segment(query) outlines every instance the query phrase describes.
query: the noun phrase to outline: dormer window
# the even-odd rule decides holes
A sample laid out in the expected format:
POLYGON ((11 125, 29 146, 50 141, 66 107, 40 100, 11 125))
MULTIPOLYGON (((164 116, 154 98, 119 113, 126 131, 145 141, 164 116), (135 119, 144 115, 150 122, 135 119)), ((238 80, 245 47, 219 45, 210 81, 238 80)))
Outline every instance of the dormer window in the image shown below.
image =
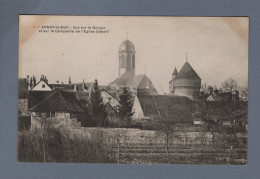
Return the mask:
POLYGON ((42 84, 42 88, 45 88, 45 84, 42 84))
POLYGON ((110 104, 111 102, 111 98, 109 96, 108 101, 110 104))

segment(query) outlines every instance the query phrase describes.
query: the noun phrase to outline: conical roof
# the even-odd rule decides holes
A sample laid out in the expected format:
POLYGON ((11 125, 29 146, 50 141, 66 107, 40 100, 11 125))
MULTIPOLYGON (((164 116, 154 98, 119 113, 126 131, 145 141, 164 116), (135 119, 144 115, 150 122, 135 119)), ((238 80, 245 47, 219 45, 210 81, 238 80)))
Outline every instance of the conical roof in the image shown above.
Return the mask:
POLYGON ((195 80, 199 79, 199 80, 201 79, 194 70, 188 62, 186 62, 181 69, 178 74, 176 78, 177 79, 188 79, 195 80))
POLYGON ((177 75, 178 73, 176 68, 176 66, 172 75, 177 75))

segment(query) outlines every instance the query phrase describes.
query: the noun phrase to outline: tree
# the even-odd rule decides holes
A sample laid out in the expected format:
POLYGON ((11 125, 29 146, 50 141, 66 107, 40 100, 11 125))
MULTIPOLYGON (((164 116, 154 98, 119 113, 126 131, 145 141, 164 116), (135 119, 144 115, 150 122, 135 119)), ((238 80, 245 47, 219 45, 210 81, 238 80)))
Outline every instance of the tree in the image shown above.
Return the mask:
POLYGON ((91 112, 93 119, 93 121, 94 125, 101 126, 105 126, 106 124, 106 116, 105 107, 103 103, 103 99, 101 95, 101 93, 98 86, 98 82, 96 78, 93 86, 93 90, 92 88, 90 93, 91 105, 91 112))
POLYGON ((215 133, 218 133, 222 135, 223 139, 227 142, 229 153, 227 159, 229 165, 232 157, 231 154, 237 155, 234 149, 235 144, 239 143, 238 142, 237 135, 239 132, 243 132, 244 129, 239 126, 236 125, 236 122, 239 117, 240 116, 247 111, 247 103, 239 101, 228 100, 228 101, 223 100, 221 101, 207 102, 204 104, 203 102, 199 103, 198 104, 197 102, 200 113, 202 119, 205 123, 206 128, 207 126, 207 131, 211 132, 213 136, 213 141, 215 136, 214 132, 215 133), (228 126, 224 126, 221 124, 217 123, 213 120, 216 113, 217 113, 219 119, 223 120, 227 122, 228 121, 230 125, 228 126))
POLYGON ((128 88, 123 88, 123 91, 119 98, 119 106, 118 110, 119 114, 119 118, 120 122, 126 122, 128 125, 131 121, 132 117, 134 113, 133 111, 132 113, 132 108, 133 106, 132 101, 132 97, 130 93, 127 89, 128 88))
POLYGON ((224 91, 225 90, 227 92, 232 92, 237 89, 237 85, 238 85, 237 81, 231 78, 229 78, 229 79, 222 83, 222 87, 224 91))

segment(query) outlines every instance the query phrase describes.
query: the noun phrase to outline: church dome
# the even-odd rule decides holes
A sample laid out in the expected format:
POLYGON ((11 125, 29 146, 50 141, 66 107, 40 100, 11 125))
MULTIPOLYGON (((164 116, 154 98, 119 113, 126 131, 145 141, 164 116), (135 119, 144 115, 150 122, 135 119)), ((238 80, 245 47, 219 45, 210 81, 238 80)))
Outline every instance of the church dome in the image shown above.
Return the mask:
POLYGON ((119 48, 119 53, 122 52, 126 52, 135 53, 135 49, 134 45, 131 41, 127 40, 123 41, 125 42, 122 42, 119 48))

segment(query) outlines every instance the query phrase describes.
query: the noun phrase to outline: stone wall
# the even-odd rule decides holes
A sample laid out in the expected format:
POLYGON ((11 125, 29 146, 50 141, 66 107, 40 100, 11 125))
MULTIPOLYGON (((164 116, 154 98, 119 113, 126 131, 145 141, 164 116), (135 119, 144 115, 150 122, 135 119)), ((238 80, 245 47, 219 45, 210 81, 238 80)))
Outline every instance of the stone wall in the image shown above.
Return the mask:
MULTIPOLYGON (((66 118, 48 117, 44 117, 40 118, 33 112, 31 116, 31 129, 33 130, 41 128, 45 125, 47 127, 53 127, 59 129, 65 130, 69 130, 69 133, 74 133, 74 131, 82 129, 81 128, 81 122, 78 122, 76 118, 66 118)), ((44 116, 44 112, 42 115, 44 116)))

